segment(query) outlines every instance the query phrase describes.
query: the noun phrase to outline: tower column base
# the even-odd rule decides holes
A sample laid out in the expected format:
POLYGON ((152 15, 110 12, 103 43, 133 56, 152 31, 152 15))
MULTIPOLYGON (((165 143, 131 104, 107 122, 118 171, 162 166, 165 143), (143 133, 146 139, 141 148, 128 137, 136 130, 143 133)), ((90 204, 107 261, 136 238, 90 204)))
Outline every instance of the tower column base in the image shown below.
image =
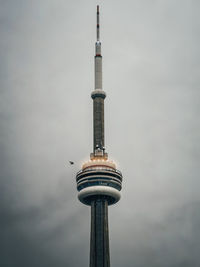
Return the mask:
POLYGON ((90 267, 110 267, 110 263, 109 242, 108 219, 108 204, 107 200, 103 197, 99 196, 99 197, 91 202, 91 227, 90 248, 90 267))

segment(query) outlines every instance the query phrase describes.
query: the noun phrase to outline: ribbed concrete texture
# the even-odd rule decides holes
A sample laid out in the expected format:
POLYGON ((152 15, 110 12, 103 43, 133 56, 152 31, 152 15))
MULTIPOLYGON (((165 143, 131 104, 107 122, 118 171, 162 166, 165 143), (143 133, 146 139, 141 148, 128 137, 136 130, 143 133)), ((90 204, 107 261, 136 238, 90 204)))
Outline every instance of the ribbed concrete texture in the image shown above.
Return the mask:
POLYGON ((91 206, 91 231, 90 252, 90 267, 110 267, 109 241, 108 220, 108 204, 107 200, 103 197, 100 197, 92 201, 91 206))
POLYGON ((94 152, 97 146, 102 149, 104 146, 104 99, 101 97, 95 97, 93 101, 93 119, 94 135, 93 133, 94 141, 94 152))

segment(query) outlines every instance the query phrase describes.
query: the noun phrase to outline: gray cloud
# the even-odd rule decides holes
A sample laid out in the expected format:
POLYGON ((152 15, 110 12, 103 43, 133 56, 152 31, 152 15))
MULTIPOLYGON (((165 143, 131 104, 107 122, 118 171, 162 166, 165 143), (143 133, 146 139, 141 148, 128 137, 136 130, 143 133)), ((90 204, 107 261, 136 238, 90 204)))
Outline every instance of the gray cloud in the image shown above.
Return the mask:
MULTIPOLYGON (((103 54, 103 77, 104 89, 107 93, 105 112, 106 118, 106 147, 110 157, 117 161, 124 176, 122 199, 117 205, 109 208, 111 262, 113 266, 140 267, 148 266, 179 267, 189 266, 196 267, 200 265, 199 253, 200 246, 198 230, 200 225, 199 205, 200 203, 199 190, 200 127, 198 117, 199 111, 199 73, 200 69, 199 36, 199 1, 130 1, 101 1, 101 34, 103 54)), ((0 249, 1 253, 0 266, 49 266, 88 266, 89 251, 90 209, 78 203, 75 183, 75 174, 80 168, 82 162, 88 158, 92 148, 92 101, 89 96, 93 88, 93 63, 95 32, 95 15, 96 3, 91 1, 10 1, 1 1, 0 15, 1 27, 0 54, 1 61, 0 72, 0 170, 0 224, 1 234, 0 249), (69 166, 68 160, 75 160, 75 166, 69 166)))

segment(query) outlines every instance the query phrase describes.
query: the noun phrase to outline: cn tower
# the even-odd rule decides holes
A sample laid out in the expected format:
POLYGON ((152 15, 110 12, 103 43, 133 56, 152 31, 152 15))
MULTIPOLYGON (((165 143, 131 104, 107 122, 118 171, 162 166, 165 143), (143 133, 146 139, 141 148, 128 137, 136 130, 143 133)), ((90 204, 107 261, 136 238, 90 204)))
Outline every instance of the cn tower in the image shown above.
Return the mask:
POLYGON ((116 165, 113 161, 109 160, 108 155, 105 150, 104 129, 104 102, 106 95, 102 88, 102 61, 101 48, 100 35, 99 12, 99 6, 97 6, 97 39, 95 45, 95 86, 94 90, 91 94, 91 98, 93 99, 93 151, 90 155, 90 160, 82 165, 81 169, 76 176, 78 195, 79 200, 84 204, 91 206, 91 224, 90 247, 90 267, 110 267, 109 239, 108 222, 108 206, 117 203, 120 199, 120 193, 122 185, 122 175, 120 171, 116 169, 116 165))

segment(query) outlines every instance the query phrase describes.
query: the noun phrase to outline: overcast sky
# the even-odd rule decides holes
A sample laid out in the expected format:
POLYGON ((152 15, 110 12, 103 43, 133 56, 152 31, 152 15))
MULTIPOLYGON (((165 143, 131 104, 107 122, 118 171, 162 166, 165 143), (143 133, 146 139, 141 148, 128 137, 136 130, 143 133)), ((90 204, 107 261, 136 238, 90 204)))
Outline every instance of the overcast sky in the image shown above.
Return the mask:
POLYGON ((200 267, 200 181, 199 177, 200 159, 200 87, 200 2, 196 0, 127 0, 123 1, 61 0, 0 0, 0 168, 1 172, 0 189, 0 267, 88 267, 89 257, 90 210, 77 200, 75 177, 76 173, 92 151, 92 101, 90 94, 94 88, 94 53, 96 14, 96 4, 100 5, 101 36, 103 60, 103 87, 107 94, 105 102, 105 121, 106 149, 110 157, 116 161, 124 177, 121 202, 109 208, 110 246, 112 267, 200 267), (76 165, 70 166, 67 160, 74 160, 76 165))

